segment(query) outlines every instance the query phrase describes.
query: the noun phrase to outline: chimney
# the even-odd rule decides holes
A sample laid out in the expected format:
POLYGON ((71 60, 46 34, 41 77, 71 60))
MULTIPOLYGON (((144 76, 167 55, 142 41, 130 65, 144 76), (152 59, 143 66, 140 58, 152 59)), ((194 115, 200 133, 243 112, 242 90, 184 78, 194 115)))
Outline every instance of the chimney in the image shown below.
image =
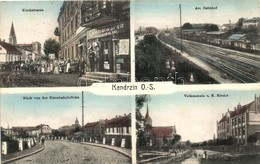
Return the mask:
POLYGON ((117 118, 117 114, 115 117, 117 118))
POLYGON ((126 114, 123 115, 126 116, 126 114))
POLYGON ((3 42, 5 42, 5 39, 3 39, 3 42))
POLYGON ((227 110, 229 113, 229 108, 227 110))
POLYGON ((224 115, 222 112, 222 117, 223 119, 224 115))
POLYGON ((234 111, 236 111, 236 109, 238 108, 234 107, 234 111))

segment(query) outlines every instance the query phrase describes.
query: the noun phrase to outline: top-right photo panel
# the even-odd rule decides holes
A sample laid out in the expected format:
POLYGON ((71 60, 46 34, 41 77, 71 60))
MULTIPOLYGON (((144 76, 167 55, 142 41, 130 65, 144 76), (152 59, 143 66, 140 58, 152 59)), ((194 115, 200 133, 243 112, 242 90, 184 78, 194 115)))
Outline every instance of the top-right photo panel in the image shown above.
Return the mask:
POLYGON ((137 0, 132 2, 131 11, 132 24, 135 30, 134 34, 135 38, 135 74, 137 82, 152 81, 171 81, 176 84, 223 84, 246 83, 256 83, 260 82, 260 1, 258 0, 236 1, 236 0, 175 0, 137 0))

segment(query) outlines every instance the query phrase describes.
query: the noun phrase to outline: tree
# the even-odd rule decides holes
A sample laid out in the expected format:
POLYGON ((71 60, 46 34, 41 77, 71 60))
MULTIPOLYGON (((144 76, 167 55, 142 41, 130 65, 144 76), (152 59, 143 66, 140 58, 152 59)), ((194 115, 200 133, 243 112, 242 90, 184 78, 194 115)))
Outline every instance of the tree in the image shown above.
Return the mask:
POLYGON ((138 146, 142 147, 144 146, 145 148, 146 144, 146 141, 144 132, 142 128, 141 129, 141 125, 144 119, 140 111, 141 108, 143 107, 144 103, 148 101, 149 100, 149 96, 147 95, 137 95, 135 99, 136 101, 136 128, 138 143, 137 141, 138 145, 138 146))
POLYGON ((181 140, 181 136, 177 134, 175 136, 174 134, 174 139, 172 141, 172 145, 173 145, 181 140))
POLYGON ((182 29, 192 29, 194 27, 189 23, 184 23, 182 27, 182 29))
POLYGON ((244 22, 245 18, 239 18, 239 19, 236 24, 236 26, 233 30, 234 33, 243 33, 242 26, 243 28, 243 20, 244 22))
POLYGON ((44 44, 44 52, 48 59, 49 59, 49 54, 55 54, 55 57, 58 58, 58 54, 60 50, 60 44, 55 40, 56 39, 50 38, 46 40, 44 44))
POLYGON ((218 26, 215 24, 206 24, 205 27, 204 27, 207 32, 214 31, 219 31, 218 26))

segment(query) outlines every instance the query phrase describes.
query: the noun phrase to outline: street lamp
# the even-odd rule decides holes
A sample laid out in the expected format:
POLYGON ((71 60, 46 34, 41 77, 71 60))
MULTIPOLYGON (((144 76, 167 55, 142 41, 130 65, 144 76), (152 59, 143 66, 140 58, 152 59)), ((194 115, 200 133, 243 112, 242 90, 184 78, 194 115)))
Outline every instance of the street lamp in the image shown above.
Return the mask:
POLYGON ((175 79, 174 77, 175 81, 175 85, 177 81, 177 78, 176 80, 178 72, 175 72, 175 79))

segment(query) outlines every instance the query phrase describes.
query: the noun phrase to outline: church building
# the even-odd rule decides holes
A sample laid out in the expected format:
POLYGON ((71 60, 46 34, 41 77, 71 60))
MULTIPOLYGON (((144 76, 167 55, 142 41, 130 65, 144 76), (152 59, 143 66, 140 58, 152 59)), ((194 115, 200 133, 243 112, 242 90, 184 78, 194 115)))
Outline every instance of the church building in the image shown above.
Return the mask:
POLYGON ((167 143, 171 143, 175 136, 177 134, 175 125, 173 126, 153 126, 152 123, 152 119, 149 114, 149 110, 148 105, 147 103, 147 109, 146 114, 144 118, 144 133, 146 142, 146 146, 151 147, 162 147, 164 143, 162 142, 167 139, 167 143))

